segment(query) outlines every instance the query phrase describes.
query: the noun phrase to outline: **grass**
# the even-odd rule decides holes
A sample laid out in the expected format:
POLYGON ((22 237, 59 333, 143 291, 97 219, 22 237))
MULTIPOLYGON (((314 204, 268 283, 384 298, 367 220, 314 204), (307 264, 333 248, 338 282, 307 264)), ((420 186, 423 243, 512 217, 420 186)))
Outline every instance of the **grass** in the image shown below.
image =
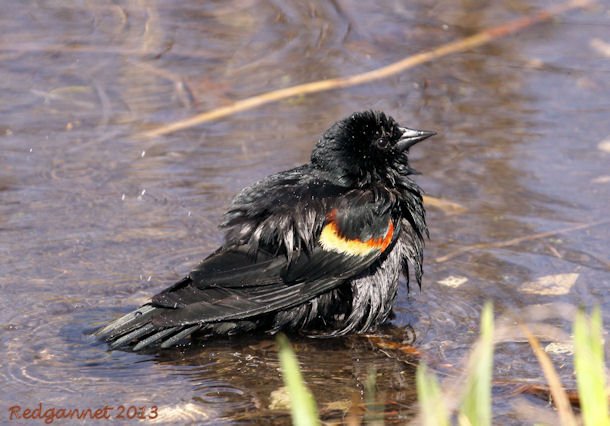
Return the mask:
POLYGON ((438 382, 436 376, 428 371, 428 367, 422 363, 417 370, 416 381, 418 391, 420 408, 422 417, 422 424, 427 425, 450 426, 450 420, 449 411, 438 382))
POLYGON ((296 356, 291 348, 287 338, 283 335, 277 336, 277 343, 279 347, 279 356, 281 369, 284 383, 288 391, 291 403, 291 412, 293 424, 299 426, 311 426, 320 424, 316 402, 311 392, 307 387, 303 379, 296 356))
MULTIPOLYGON (((597 307, 589 319, 582 311, 577 312, 574 322, 574 360, 582 417, 581 422, 586 426, 610 426, 610 418, 608 412, 609 393, 606 384, 606 371, 603 347, 601 313, 597 307)), ((491 304, 485 304, 481 321, 481 336, 471 353, 468 365, 465 391, 461 397, 461 402, 456 414, 459 425, 487 426, 492 424, 491 409, 492 405, 491 396, 493 357, 493 318, 491 304)), ((444 406, 439 413, 439 407, 444 398, 437 385, 429 385, 437 381, 434 374, 427 372, 425 365, 420 365, 418 372, 418 398, 420 402, 421 418, 423 426, 450 424, 451 415, 444 406), (431 398, 441 402, 429 403, 431 398)), ((562 386, 557 373, 547 354, 542 349, 538 340, 525 325, 521 327, 537 357, 549 385, 551 393, 556 404, 561 425, 575 425, 579 423, 570 406, 565 390, 562 386)))
POLYGON ((574 362, 578 389, 580 397, 583 422, 586 425, 610 426, 610 419, 608 409, 608 388, 605 383, 606 377, 602 332, 603 328, 600 309, 596 308, 589 319, 582 311, 577 313, 574 323, 574 335, 575 353, 574 362))
POLYGON ((468 375, 466 390, 462 404, 459 418, 465 418, 472 425, 487 425, 491 424, 491 386, 493 366, 493 349, 494 345, 493 336, 493 330, 494 326, 493 317, 493 309, 491 304, 489 302, 484 306, 481 318, 481 332, 478 344, 475 347, 470 358, 468 370, 472 373, 468 375))
MULTIPOLYGON (((463 382, 457 395, 451 395, 451 390, 444 390, 434 373, 423 363, 419 365, 416 376, 417 389, 420 412, 417 422, 425 426, 446 426, 453 424, 479 426, 492 425, 492 385, 494 334, 493 308, 489 302, 482 310, 480 337, 471 350, 463 382)), ((558 410, 560 425, 581 424, 588 426, 610 426, 610 419, 608 406, 610 389, 606 383, 606 371, 602 333, 603 327, 600 309, 596 307, 590 316, 581 311, 577 312, 574 322, 574 370, 576 375, 581 413, 580 420, 572 411, 571 406, 561 408, 558 403, 564 397, 567 404, 566 393, 550 360, 532 333, 523 325, 523 330, 539 360, 558 410)), ((320 424, 316 403, 301 374, 297 359, 285 336, 281 335, 277 339, 283 378, 291 399, 292 424, 302 426, 320 424)), ((374 415, 375 423, 382 424, 384 419, 374 415)), ((374 397, 369 389, 367 393, 367 401, 374 397)), ((372 421, 371 412, 364 418, 372 421)), ((373 389, 374 385, 369 384, 367 388, 373 389)), ((374 380, 374 373, 369 380, 374 380)))

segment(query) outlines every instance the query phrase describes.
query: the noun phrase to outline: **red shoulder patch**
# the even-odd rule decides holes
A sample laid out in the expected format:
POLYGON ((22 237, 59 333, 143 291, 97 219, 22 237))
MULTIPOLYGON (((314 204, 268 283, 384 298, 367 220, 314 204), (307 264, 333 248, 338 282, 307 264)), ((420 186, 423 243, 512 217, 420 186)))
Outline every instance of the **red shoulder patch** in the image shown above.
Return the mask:
POLYGON ((365 241, 358 239, 348 239, 341 235, 336 220, 337 209, 334 209, 327 214, 327 223, 322 230, 319 240, 321 246, 326 250, 333 251, 350 255, 366 255, 375 250, 384 251, 390 244, 392 240, 394 232, 394 225, 391 219, 389 220, 387 230, 383 237, 369 239, 365 241))

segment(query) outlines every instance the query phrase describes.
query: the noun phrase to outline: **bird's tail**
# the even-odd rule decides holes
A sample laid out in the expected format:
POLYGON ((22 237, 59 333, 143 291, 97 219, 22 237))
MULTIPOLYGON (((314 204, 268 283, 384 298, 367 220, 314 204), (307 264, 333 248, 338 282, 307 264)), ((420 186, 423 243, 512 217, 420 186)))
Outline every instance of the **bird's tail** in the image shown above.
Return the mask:
POLYGON ((129 347, 134 351, 139 351, 150 346, 159 346, 162 348, 167 348, 175 345, 201 328, 202 324, 193 324, 181 325, 170 327, 162 327, 156 326, 153 322, 154 315, 161 309, 148 304, 142 306, 138 309, 123 316, 102 328, 95 333, 97 337, 108 342, 111 349, 125 348, 129 347))

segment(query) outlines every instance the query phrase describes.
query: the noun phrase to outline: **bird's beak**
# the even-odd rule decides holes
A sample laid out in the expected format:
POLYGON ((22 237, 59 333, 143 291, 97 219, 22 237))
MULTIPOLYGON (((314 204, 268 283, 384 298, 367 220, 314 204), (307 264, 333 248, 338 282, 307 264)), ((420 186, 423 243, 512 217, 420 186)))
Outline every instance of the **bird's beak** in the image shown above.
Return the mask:
POLYGON ((401 136, 396 145, 396 147, 400 152, 407 151, 411 147, 416 144, 436 134, 437 133, 432 131, 418 130, 401 127, 402 128, 398 128, 403 132, 401 136))

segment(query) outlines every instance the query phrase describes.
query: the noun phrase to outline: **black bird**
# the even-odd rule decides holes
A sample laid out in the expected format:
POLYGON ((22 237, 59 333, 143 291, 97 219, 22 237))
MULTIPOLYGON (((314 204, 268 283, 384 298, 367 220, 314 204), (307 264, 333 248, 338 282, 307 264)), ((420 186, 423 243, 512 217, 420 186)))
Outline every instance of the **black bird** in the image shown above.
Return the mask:
POLYGON ((123 347, 137 351, 150 346, 170 347, 183 341, 194 333, 206 335, 228 335, 259 331, 273 333, 282 330, 329 336, 374 330, 390 316, 401 272, 409 279, 409 263, 413 268, 416 281, 421 286, 424 237, 428 235, 421 190, 410 176, 416 172, 409 165, 407 154, 410 147, 435 133, 400 127, 394 119, 381 112, 366 111, 354 114, 336 123, 326 131, 313 150, 310 163, 272 175, 244 189, 235 197, 222 225, 226 232, 224 244, 204 260, 186 277, 153 297, 151 302, 120 318, 98 331, 97 335, 109 342, 112 349, 123 347))

